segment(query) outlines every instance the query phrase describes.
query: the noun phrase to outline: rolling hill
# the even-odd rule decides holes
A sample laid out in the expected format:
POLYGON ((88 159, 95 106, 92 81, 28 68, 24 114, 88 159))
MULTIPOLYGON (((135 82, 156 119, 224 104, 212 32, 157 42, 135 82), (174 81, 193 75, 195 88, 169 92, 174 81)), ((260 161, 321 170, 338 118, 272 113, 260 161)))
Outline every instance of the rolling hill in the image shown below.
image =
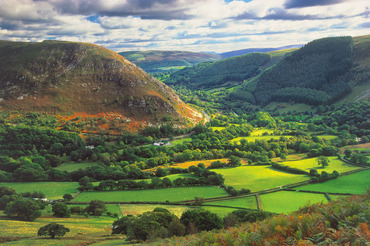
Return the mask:
POLYGON ((0 41, 0 106, 2 110, 39 111, 53 113, 64 113, 85 112, 91 114, 95 114, 103 112, 116 112, 140 120, 152 121, 164 115, 170 115, 177 118, 186 118, 192 121, 197 121, 203 118, 201 114, 181 101, 171 88, 149 75, 135 65, 116 53, 101 46, 85 43, 54 41, 45 41, 37 43, 0 41))
POLYGON ((239 88, 234 90, 231 97, 235 98, 259 105, 264 106, 271 102, 289 102, 302 103, 313 105, 329 104, 342 99, 347 95, 347 101, 364 100, 369 99, 369 81, 370 83, 368 56, 370 49, 369 35, 352 39, 352 37, 343 37, 325 38, 312 41, 300 49, 293 52, 286 56, 278 63, 270 69, 266 70, 261 76, 249 81, 239 88))
POLYGON ((162 72, 177 70, 185 66, 193 66, 200 63, 205 62, 221 60, 221 56, 213 54, 207 53, 198 52, 176 51, 168 51, 152 50, 147 51, 134 51, 124 52, 118 53, 125 57, 130 61, 134 63, 140 67, 144 70, 149 73, 162 72))
POLYGON ((223 59, 232 57, 237 56, 243 55, 251 53, 263 53, 280 50, 292 49, 301 47, 303 45, 288 45, 290 46, 286 46, 274 48, 251 48, 247 49, 235 50, 227 52, 221 53, 219 54, 223 59))
POLYGON ((271 55, 262 53, 252 53, 245 55, 239 56, 221 60, 216 62, 208 62, 199 64, 193 67, 185 68, 170 75, 165 81, 166 84, 177 84, 185 85, 190 88, 211 88, 225 86, 236 85, 241 83, 245 80, 257 75, 261 72, 263 67, 271 61, 271 55))

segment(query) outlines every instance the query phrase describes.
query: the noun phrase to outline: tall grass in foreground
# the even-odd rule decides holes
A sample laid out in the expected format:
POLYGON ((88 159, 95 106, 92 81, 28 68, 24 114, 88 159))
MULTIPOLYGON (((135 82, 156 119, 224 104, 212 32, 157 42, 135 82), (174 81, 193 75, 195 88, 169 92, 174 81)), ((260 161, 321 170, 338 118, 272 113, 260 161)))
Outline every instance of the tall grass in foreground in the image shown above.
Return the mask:
POLYGON ((302 209, 289 215, 281 215, 267 219, 259 222, 242 224, 238 227, 234 227, 218 231, 205 232, 181 238, 173 238, 157 242, 156 245, 318 245, 367 245, 370 240, 369 222, 370 220, 370 190, 366 194, 340 199, 332 203, 326 204, 315 204, 302 209))

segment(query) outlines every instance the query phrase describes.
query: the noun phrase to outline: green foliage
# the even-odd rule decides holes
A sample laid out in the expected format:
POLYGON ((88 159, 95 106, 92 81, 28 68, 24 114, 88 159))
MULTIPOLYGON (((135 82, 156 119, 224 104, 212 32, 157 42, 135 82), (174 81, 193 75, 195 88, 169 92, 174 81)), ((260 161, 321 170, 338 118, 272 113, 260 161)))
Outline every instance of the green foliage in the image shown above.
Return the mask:
POLYGON ((38 236, 49 236, 53 239, 57 236, 61 237, 65 235, 66 233, 70 231, 70 229, 65 227, 64 225, 61 225, 54 222, 53 222, 41 227, 38 231, 38 236))
POLYGON ((327 157, 323 156, 321 156, 317 158, 317 162, 319 166, 320 164, 323 168, 329 165, 330 161, 327 157))
POLYGON ((88 214, 96 216, 100 216, 104 214, 107 210, 107 209, 103 201, 99 200, 93 200, 91 201, 90 201, 88 206, 87 206, 85 210, 88 214))
POLYGON ((280 101, 289 102, 291 101, 313 105, 318 105, 335 101, 351 91, 350 86, 339 77, 345 74, 352 68, 352 56, 353 42, 351 37, 337 37, 335 38, 326 38, 315 40, 310 42, 300 49, 290 53, 285 57, 276 65, 262 74, 262 75, 233 93, 232 96, 245 101, 261 105, 265 105, 273 101, 280 101))
POLYGON ((262 53, 253 53, 245 55, 230 58, 215 62, 202 63, 193 67, 185 68, 170 75, 165 81, 168 84, 183 84, 193 88, 210 88, 231 82, 231 84, 238 83, 251 77, 256 75, 260 72, 260 68, 267 63, 271 59, 270 55, 262 53))
POLYGON ((187 227, 188 233, 192 224, 194 226, 199 230, 201 231, 205 230, 207 231, 215 229, 221 229, 223 224, 221 219, 215 214, 206 210, 200 209, 195 209, 193 210, 189 210, 184 212, 179 220, 187 227))
POLYGON ((41 206, 32 200, 26 199, 19 199, 21 200, 16 200, 9 203, 6 206, 4 213, 9 217, 21 220, 32 221, 41 216, 40 207, 41 206))
POLYGON ((66 218, 70 217, 70 211, 65 203, 58 202, 58 203, 53 204, 52 207, 53 216, 62 218, 66 218))

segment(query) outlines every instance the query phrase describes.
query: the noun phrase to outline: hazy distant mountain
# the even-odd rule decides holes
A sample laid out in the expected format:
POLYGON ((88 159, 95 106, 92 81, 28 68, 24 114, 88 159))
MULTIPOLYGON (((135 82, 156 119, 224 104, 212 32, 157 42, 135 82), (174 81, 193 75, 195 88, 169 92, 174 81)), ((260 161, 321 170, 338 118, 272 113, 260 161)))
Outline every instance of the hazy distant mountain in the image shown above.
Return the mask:
POLYGON ((218 54, 224 59, 225 58, 226 58, 243 55, 246 54, 251 53, 262 52, 262 53, 279 50, 283 50, 287 49, 298 48, 302 47, 302 45, 287 45, 289 46, 285 46, 276 48, 253 48, 237 50, 227 52, 218 54))
POLYGON ((174 51, 149 50, 151 51, 134 51, 124 52, 118 53, 126 57, 130 61, 141 67, 144 70, 150 73, 176 70, 176 67, 192 66, 204 62, 221 60, 221 56, 213 54, 200 52, 174 51))

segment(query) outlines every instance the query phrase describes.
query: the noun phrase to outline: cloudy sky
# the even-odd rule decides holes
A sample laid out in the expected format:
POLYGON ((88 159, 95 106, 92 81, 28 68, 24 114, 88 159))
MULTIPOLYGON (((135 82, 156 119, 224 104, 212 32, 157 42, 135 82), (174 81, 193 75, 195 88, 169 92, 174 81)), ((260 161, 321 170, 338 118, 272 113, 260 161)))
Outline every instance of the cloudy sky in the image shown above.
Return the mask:
POLYGON ((232 50, 249 48, 276 47, 306 43, 311 40, 323 37, 348 35, 357 36, 370 34, 370 0, 211 0, 0 0, 0 39, 16 41, 39 41, 50 39, 89 42, 104 46, 118 52, 132 50, 147 50, 151 49, 226 52, 232 50))

